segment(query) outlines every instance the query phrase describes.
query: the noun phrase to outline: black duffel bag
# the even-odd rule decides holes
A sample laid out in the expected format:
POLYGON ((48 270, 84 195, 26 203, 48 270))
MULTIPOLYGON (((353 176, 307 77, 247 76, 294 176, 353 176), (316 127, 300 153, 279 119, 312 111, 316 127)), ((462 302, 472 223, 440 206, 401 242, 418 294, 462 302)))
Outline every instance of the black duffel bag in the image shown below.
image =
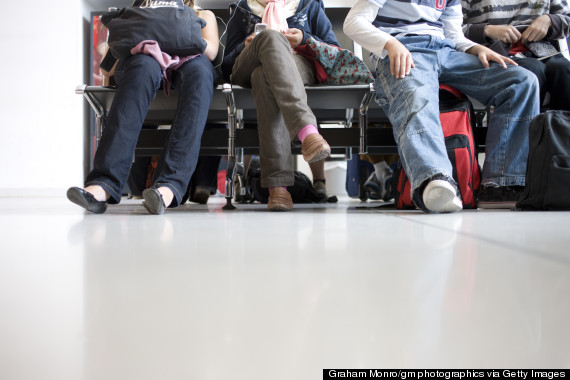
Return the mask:
POLYGON ((570 111, 548 111, 539 115, 532 120, 529 129, 529 154, 526 175, 526 186, 517 204, 517 208, 524 210, 570 210, 570 111))
POLYGON ((111 53, 117 59, 122 59, 131 55, 130 50, 144 40, 152 40, 157 42, 162 51, 173 56, 186 56, 204 53, 206 43, 202 37, 201 29, 205 25, 205 21, 199 18, 192 8, 185 5, 182 0, 163 1, 149 0, 138 0, 131 7, 127 7, 104 14, 101 18, 102 23, 108 28, 109 32, 108 42, 111 53))

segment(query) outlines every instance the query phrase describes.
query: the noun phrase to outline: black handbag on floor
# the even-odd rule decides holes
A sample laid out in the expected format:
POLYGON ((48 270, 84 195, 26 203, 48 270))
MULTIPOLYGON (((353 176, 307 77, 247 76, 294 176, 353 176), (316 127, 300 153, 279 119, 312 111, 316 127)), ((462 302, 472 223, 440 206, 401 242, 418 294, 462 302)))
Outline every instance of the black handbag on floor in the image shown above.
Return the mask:
MULTIPOLYGON (((310 180, 305 174, 299 171, 294 171, 294 184, 290 186, 287 186, 287 190, 290 194, 292 199, 295 204, 314 203, 337 203, 338 201, 337 196, 331 196, 325 199, 319 197, 310 180)), ((261 172, 259 160, 259 157, 254 157, 250 162, 246 179, 248 186, 248 191, 252 196, 253 201, 257 201, 264 204, 268 204, 269 190, 261 186, 261 172)))
POLYGON ((532 120, 529 129, 529 154, 526 175, 526 187, 517 204, 517 208, 524 210, 570 210, 570 111, 548 111, 539 115, 532 120))
POLYGON ((110 51, 115 58, 122 59, 131 55, 130 50, 144 40, 152 40, 157 42, 162 51, 171 55, 186 56, 203 53, 207 43, 203 40, 201 30, 206 22, 197 16, 193 9, 185 5, 182 0, 162 1, 144 0, 138 1, 132 6, 109 12, 101 17, 101 21, 109 30, 108 42, 110 51))

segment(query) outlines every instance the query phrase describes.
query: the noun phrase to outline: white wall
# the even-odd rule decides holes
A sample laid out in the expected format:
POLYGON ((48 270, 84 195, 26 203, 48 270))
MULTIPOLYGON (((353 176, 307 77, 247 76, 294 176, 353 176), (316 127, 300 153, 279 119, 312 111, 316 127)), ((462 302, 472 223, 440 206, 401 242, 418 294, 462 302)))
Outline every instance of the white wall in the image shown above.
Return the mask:
POLYGON ((2 88, 0 103, 0 196, 13 195, 30 195, 42 193, 55 194, 72 185, 81 185, 83 181, 83 99, 74 93, 75 86, 83 82, 83 3, 76 1, 65 2, 65 6, 42 0, 29 0, 24 2, 4 2, 0 18, 0 33, 3 51, 0 66, 2 88))

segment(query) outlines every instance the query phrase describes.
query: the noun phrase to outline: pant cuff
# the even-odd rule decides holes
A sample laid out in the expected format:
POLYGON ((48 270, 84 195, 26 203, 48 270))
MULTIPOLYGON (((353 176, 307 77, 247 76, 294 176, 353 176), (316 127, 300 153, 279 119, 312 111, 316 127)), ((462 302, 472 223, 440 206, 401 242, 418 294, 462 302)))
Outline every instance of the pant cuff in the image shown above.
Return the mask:
POLYGON ((484 178, 480 181, 483 186, 497 186, 501 187, 510 186, 525 186, 526 181, 524 176, 517 176, 513 177, 506 177, 484 178))

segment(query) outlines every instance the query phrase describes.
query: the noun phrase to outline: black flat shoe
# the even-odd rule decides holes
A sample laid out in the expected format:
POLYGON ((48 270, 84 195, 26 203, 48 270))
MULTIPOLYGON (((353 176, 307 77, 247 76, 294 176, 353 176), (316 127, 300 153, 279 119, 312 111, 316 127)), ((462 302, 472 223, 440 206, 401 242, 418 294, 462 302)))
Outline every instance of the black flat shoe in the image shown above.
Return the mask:
POLYGON ((143 205, 147 211, 151 214, 160 215, 164 213, 166 208, 164 202, 160 193, 157 189, 151 188, 145 189, 142 193, 143 199, 144 197, 143 205))
POLYGON ((70 187, 67 192, 67 198, 72 202, 82 207, 87 210, 96 214, 100 214, 105 212, 107 207, 107 201, 99 201, 95 199, 93 195, 81 188, 75 187, 70 187))

